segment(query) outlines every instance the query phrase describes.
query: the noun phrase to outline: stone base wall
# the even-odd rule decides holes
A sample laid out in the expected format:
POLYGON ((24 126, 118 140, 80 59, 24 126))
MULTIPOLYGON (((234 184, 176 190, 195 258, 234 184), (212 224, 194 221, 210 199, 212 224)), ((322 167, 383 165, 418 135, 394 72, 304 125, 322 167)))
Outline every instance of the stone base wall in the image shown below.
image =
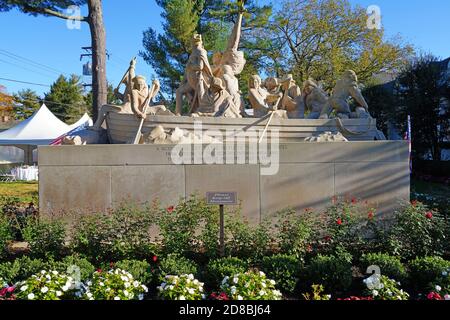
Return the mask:
POLYGON ((103 145, 39 147, 39 184, 40 210, 44 215, 72 211, 80 214, 113 208, 124 202, 149 203, 156 199, 166 206, 177 204, 180 198, 188 197, 195 192, 204 197, 207 192, 236 192, 241 204, 243 216, 253 223, 258 223, 267 215, 289 207, 301 210, 307 208, 319 209, 329 206, 333 196, 361 198, 378 207, 378 212, 389 214, 401 205, 401 201, 409 201, 410 181, 408 144, 402 141, 388 142, 369 142, 298 143, 280 143, 279 169, 276 175, 261 175, 265 166, 260 161, 252 162, 248 150, 234 152, 245 156, 245 164, 207 164, 198 161, 191 164, 174 164, 171 157, 172 145, 103 145))

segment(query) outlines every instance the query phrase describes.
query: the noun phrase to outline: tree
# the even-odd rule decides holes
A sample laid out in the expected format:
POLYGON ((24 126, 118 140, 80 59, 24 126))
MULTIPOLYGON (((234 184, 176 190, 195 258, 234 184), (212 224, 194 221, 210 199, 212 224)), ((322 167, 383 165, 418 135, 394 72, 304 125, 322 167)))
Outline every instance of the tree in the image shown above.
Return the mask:
POLYGON ((360 81, 364 83, 371 79, 373 75, 386 70, 398 70, 412 51, 410 47, 401 45, 398 40, 384 41, 384 30, 370 29, 366 26, 368 17, 364 9, 360 7, 352 7, 348 0, 291 0, 283 2, 279 11, 275 13, 271 19, 270 27, 265 30, 255 30, 255 38, 261 43, 266 43, 267 48, 260 48, 266 59, 269 73, 276 75, 292 73, 299 82, 312 78, 322 82, 326 89, 331 89, 345 70, 352 69, 358 74, 360 81))
POLYGON ((0 116, 3 117, 7 117, 12 116, 13 112, 13 97, 8 94, 5 86, 0 85, 0 116))
POLYGON ((407 116, 411 115, 413 155, 417 157, 422 157, 430 153, 433 160, 441 160, 441 154, 442 146, 447 140, 449 136, 450 119, 449 93, 450 81, 445 74, 446 69, 439 63, 437 58, 431 55, 422 55, 413 61, 401 74, 398 80, 399 91, 398 92, 399 106, 395 110, 395 118, 397 126, 402 132, 406 132, 407 128, 407 116))
POLYGON ((51 87, 49 92, 45 96, 45 101, 48 108, 65 122, 73 123, 77 121, 83 114, 87 112, 87 107, 83 93, 82 85, 80 83, 80 78, 74 74, 69 78, 64 77, 62 74, 51 87))
POLYGON ((41 99, 36 92, 30 89, 26 89, 20 91, 14 95, 14 112, 16 120, 23 120, 28 118, 36 111, 40 108, 41 104, 41 99))
MULTIPOLYGON (((114 92, 114 88, 112 84, 108 84, 107 91, 107 104, 111 104, 120 105, 122 102, 115 97, 114 92)), ((91 90, 85 97, 85 104, 88 105, 92 105, 93 101, 93 94, 91 90)))
MULTIPOLYGON (((184 74, 184 70, 191 50, 191 40, 194 33, 202 33, 205 49, 209 51, 220 51, 225 49, 232 26, 237 15, 237 2, 231 2, 227 0, 155 0, 163 10, 162 16, 164 20, 163 27, 164 33, 158 35, 155 29, 150 28, 144 32, 143 42, 144 50, 140 54, 148 64, 152 66, 160 79, 163 91, 173 96, 181 81, 184 74)), ((245 1, 247 11, 244 16, 243 37, 241 47, 246 52, 245 37, 252 29, 266 24, 271 13, 271 6, 257 6, 253 0, 245 1)), ((248 62, 243 74, 248 70, 255 70, 252 54, 247 54, 248 62)))
POLYGON ((74 20, 88 23, 91 34, 91 43, 93 55, 93 90, 94 94, 93 101, 93 116, 95 120, 99 110, 102 105, 106 104, 107 98, 106 63, 106 35, 103 21, 102 4, 102 0, 35 0, 31 1, 23 0, 0 0, 0 11, 7 11, 16 8, 27 14, 34 16, 40 14, 46 16, 51 16, 69 20, 74 20), (71 6, 81 6, 87 3, 89 11, 88 16, 70 16, 62 12, 71 6))

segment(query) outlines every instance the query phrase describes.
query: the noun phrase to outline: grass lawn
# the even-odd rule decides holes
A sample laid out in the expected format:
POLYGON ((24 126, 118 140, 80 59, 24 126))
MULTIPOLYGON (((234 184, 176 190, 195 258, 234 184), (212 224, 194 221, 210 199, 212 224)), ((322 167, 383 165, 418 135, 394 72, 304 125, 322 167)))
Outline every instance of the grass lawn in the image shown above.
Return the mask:
POLYGON ((33 201, 33 202, 37 202, 38 194, 38 182, 18 182, 10 183, 0 182, 0 197, 14 197, 19 198, 20 201, 26 203, 33 201))

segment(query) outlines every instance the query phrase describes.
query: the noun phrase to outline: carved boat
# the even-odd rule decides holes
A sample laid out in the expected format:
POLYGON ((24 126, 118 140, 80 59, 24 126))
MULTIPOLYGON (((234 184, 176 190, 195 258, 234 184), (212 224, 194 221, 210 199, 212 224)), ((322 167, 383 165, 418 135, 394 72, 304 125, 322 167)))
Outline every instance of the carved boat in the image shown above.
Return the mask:
MULTIPOLYGON (((280 142, 297 142, 304 141, 305 137, 316 136, 325 132, 331 132, 335 133, 340 132, 350 141, 363 141, 386 140, 383 134, 377 130, 375 119, 350 119, 346 120, 326 119, 315 120, 303 119, 280 119, 274 117, 270 122, 268 129, 268 134, 272 130, 278 130, 280 142)), ((144 135, 152 131, 156 126, 161 125, 165 130, 178 128, 192 132, 194 132, 194 128, 195 122, 200 122, 202 132, 209 130, 220 131, 225 136, 229 136, 231 132, 239 132, 244 134, 248 132, 255 132, 258 136, 262 134, 270 117, 260 118, 243 118, 239 119, 207 117, 195 118, 186 116, 148 115, 144 123, 142 131, 144 135)), ((140 122, 136 116, 132 114, 125 114, 109 112, 106 117, 108 135, 110 143, 115 144, 130 144, 135 138, 140 122)))

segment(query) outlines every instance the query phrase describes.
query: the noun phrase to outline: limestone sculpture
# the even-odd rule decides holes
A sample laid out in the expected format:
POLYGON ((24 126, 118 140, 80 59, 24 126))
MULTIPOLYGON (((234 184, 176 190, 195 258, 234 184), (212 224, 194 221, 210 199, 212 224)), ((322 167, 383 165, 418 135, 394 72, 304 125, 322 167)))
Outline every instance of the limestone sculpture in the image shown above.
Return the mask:
POLYGON ((331 96, 330 101, 331 107, 335 110, 337 117, 341 119, 360 118, 370 118, 369 109, 368 105, 358 87, 358 81, 356 73, 352 70, 348 70, 343 75, 342 79, 338 80, 331 96), (358 105, 353 113, 348 102, 349 98, 353 98, 358 105))
POLYGON ((282 90, 283 92, 283 96, 281 102, 281 109, 286 110, 289 118, 292 119, 296 119, 301 118, 300 106, 297 99, 301 94, 301 89, 297 86, 292 74, 288 74, 287 76, 280 81, 282 90))
POLYGON ((249 94, 248 98, 251 105, 254 113, 254 117, 260 118, 265 116, 271 111, 277 110, 280 103, 283 95, 281 93, 277 94, 270 94, 266 89, 261 86, 262 82, 260 77, 257 75, 253 75, 249 80, 249 94))
POLYGON ((135 71, 136 63, 136 59, 134 59, 130 62, 130 66, 119 85, 114 91, 115 97, 124 103, 121 105, 105 105, 100 109, 97 121, 96 122, 93 127, 94 130, 100 130, 103 123, 108 112, 115 112, 129 114, 134 114, 139 118, 146 118, 147 114, 171 114, 164 105, 154 106, 150 106, 151 101, 156 97, 160 89, 160 84, 158 80, 154 80, 150 89, 147 85, 145 77, 140 75, 136 76, 135 71), (123 83, 125 86, 125 91, 121 94, 119 88, 123 83))
POLYGON ((216 139, 206 134, 201 135, 195 134, 186 130, 183 130, 178 127, 172 130, 167 130, 162 126, 158 124, 144 139, 144 143, 151 144, 191 144, 208 143, 206 144, 215 143, 222 143, 222 141, 216 139))
POLYGON ((310 79, 304 82, 302 92, 301 101, 300 103, 302 104, 301 111, 304 119, 304 113, 307 109, 309 112, 308 119, 324 119, 328 118, 329 103, 327 94, 321 89, 315 81, 310 79))
POLYGON ((325 132, 317 136, 313 136, 305 138, 304 142, 348 142, 347 138, 346 138, 339 132, 335 133, 329 132, 325 132))
POLYGON ((202 36, 198 34, 194 34, 192 41, 192 50, 186 67, 184 80, 176 91, 176 114, 181 116, 183 101, 183 97, 186 96, 190 109, 190 113, 195 112, 199 106, 199 89, 201 85, 208 87, 213 77, 213 73, 209 62, 207 52, 203 46, 202 36))

